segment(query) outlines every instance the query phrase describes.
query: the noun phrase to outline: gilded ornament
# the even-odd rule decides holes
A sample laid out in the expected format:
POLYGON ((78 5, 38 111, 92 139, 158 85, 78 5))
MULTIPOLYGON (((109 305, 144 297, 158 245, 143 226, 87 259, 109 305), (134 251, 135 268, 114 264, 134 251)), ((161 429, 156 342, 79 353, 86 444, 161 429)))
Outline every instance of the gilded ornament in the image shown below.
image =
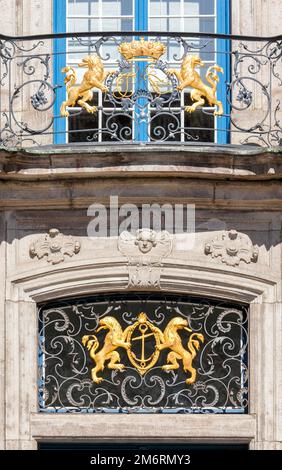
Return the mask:
POLYGON ((82 82, 79 86, 77 83, 77 77, 75 69, 72 67, 68 66, 62 69, 62 73, 66 73, 65 82, 67 91, 68 99, 62 103, 60 110, 61 116, 68 117, 69 113, 66 108, 76 106, 74 105, 79 105, 89 113, 96 113, 98 109, 96 106, 90 106, 87 102, 92 100, 93 96, 93 88, 99 88, 104 94, 109 90, 104 84, 107 77, 115 72, 109 71, 105 72, 103 63, 99 56, 91 55, 93 56, 88 56, 82 59, 82 62, 77 65, 80 67, 84 67, 88 68, 84 75, 82 82))
POLYGON ((182 91, 190 86, 193 89, 190 95, 193 102, 195 102, 193 105, 185 107, 185 111, 189 113, 196 111, 197 107, 205 105, 205 99, 211 106, 215 106, 218 108, 214 111, 214 115, 222 116, 223 112, 223 106, 221 101, 217 100, 216 95, 219 78, 216 72, 224 73, 224 71, 221 66, 215 65, 209 67, 206 73, 206 79, 210 86, 204 84, 199 73, 194 69, 197 67, 202 67, 206 64, 197 56, 186 55, 183 59, 180 70, 170 69, 168 73, 177 77, 178 81, 177 90, 182 91))
POLYGON ((100 326, 96 331, 96 333, 103 329, 108 329, 109 331, 106 335, 102 349, 98 352, 96 352, 99 347, 99 341, 95 335, 83 335, 82 342, 90 352, 91 359, 95 362, 95 367, 91 370, 92 380, 96 383, 100 383, 103 379, 97 376, 97 373, 104 370, 105 362, 108 361, 107 368, 122 370, 125 366, 120 363, 120 354, 115 350, 119 347, 127 349, 130 347, 130 343, 126 342, 127 329, 123 331, 118 321, 114 317, 106 316, 98 322, 100 326))
POLYGON ((159 328, 155 327, 152 323, 148 321, 147 316, 144 312, 139 314, 138 319, 128 330, 127 340, 131 345, 127 351, 128 357, 131 363, 140 373, 142 375, 148 370, 152 368, 156 363, 159 357, 159 350, 161 333, 159 328), (155 348, 153 352, 147 356, 145 352, 146 343, 146 339, 152 337, 153 335, 155 342, 155 348), (141 346, 141 354, 139 358, 132 349, 132 343, 136 341, 140 342, 141 346), (133 335, 136 333, 137 331, 137 335, 133 335))
POLYGON ((120 44, 118 50, 123 57, 127 60, 137 60, 142 57, 149 57, 154 60, 158 60, 166 51, 166 46, 160 42, 154 41, 148 41, 143 38, 139 40, 134 40, 130 42, 125 42, 120 44))
POLYGON ((203 341, 204 343, 204 336, 200 333, 193 333, 188 326, 188 321, 181 317, 175 317, 168 324, 163 332, 148 320, 146 313, 142 312, 138 315, 137 321, 130 325, 123 331, 118 321, 113 317, 107 316, 100 320, 99 326, 95 332, 97 334, 100 330, 105 329, 109 330, 105 338, 103 346, 98 353, 99 341, 96 335, 84 335, 82 339, 83 346, 86 346, 95 365, 91 372, 93 382, 100 383, 104 378, 98 377, 96 373, 103 371, 105 367, 105 363, 108 361, 107 367, 111 369, 123 370, 126 366, 120 362, 120 354, 115 350, 120 347, 125 349, 131 365, 137 369, 142 376, 158 362, 160 351, 167 348, 171 350, 167 356, 166 364, 162 366, 162 369, 167 371, 177 369, 181 366, 178 361, 181 361, 185 372, 189 372, 192 375, 186 379, 186 384, 193 384, 196 379, 196 369, 191 365, 203 341), (184 330, 191 334, 187 343, 187 350, 183 345, 178 330, 184 330))
POLYGON ((188 326, 188 321, 181 317, 175 317, 170 321, 165 329, 163 336, 162 344, 158 346, 159 351, 167 348, 171 349, 167 356, 167 364, 163 366, 163 370, 171 370, 178 369, 179 365, 178 361, 182 361, 184 371, 190 372, 191 376, 190 378, 186 379, 186 384, 191 384, 195 382, 196 378, 196 369, 192 366, 192 362, 196 355, 200 347, 200 342, 204 342, 204 336, 199 333, 192 333, 189 338, 187 345, 187 350, 183 347, 181 339, 177 331, 185 329, 188 333, 193 331, 188 326))

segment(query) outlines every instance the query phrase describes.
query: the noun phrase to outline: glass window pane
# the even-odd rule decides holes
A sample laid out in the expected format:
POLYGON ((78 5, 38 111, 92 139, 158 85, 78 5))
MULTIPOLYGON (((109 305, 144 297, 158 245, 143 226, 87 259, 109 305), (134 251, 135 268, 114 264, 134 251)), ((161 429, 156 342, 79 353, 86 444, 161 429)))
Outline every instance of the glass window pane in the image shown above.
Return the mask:
POLYGON ((167 31, 172 31, 177 32, 181 31, 181 19, 180 17, 178 18, 169 18, 167 27, 168 25, 167 31))
POLYGON ((210 15, 214 14, 214 8, 215 4, 214 0, 184 0, 184 14, 187 15, 210 15))
POLYGON ((158 15, 165 14, 163 7, 163 5, 160 1, 156 0, 151 0, 149 3, 149 15, 158 15))
POLYGON ((97 7, 96 8, 98 12, 98 0, 92 0, 94 1, 88 0, 69 0, 68 3, 68 14, 71 15, 88 15, 90 12, 90 5, 92 6, 93 3, 93 8, 97 7))
POLYGON ((200 31, 199 26, 200 28, 200 23, 199 18, 184 18, 184 29, 183 27, 184 32, 198 32, 200 31))
POLYGON ((102 4, 102 15, 105 16, 120 16, 120 2, 115 0, 104 0, 102 4))
POLYGON ((68 19, 68 23, 67 27, 68 32, 80 32, 89 31, 89 20, 86 18, 71 18, 73 19, 68 19))
POLYGON ((150 29, 153 31, 167 31, 167 19, 163 18, 151 18, 150 21, 150 29))
MULTIPOLYGON (((82 58, 89 54, 89 49, 87 46, 81 45, 76 41, 76 42, 72 41, 68 41, 68 48, 67 63, 71 65, 75 65, 80 62, 82 58)), ((77 71, 79 75, 80 72, 83 73, 83 69, 78 69, 77 71)), ((85 73, 85 68, 84 71, 85 73)))
MULTIPOLYGON (((184 116, 185 138, 186 141, 197 140, 204 142, 214 142, 214 117, 212 113, 205 113, 201 110, 197 110, 193 113, 185 113, 184 116)), ((193 104, 190 98, 190 94, 185 93, 185 104, 193 104)))
POLYGON ((198 15, 200 14, 199 7, 199 3, 198 1, 184 0, 184 15, 198 15))
POLYGON ((90 15, 93 16, 99 16, 99 1, 97 0, 90 0, 90 15))
POLYGON ((105 16, 129 16, 133 14, 133 0, 103 0, 102 5, 102 15, 105 16))
MULTIPOLYGON (((69 134, 69 142, 87 142, 90 138, 93 142, 98 140, 98 135, 97 131, 98 127, 98 113, 90 114, 83 110, 78 112, 70 109, 70 116, 68 120, 69 134)), ((94 93, 92 101, 88 104, 98 106, 98 93, 94 93)))
MULTIPOLYGON (((112 18, 103 18, 102 21, 102 30, 105 31, 132 31, 133 29, 133 21, 132 19, 112 18)), ((93 31, 95 31, 95 20, 91 20, 91 26, 93 31)), ((96 31, 100 29, 96 27, 96 31)))
POLYGON ((184 18, 184 31, 187 32, 200 32, 213 33, 215 30, 215 25, 214 18, 184 18))
POLYGON ((214 33, 215 31, 215 22, 214 18, 203 18, 201 19, 200 20, 200 31, 203 32, 210 33, 214 33))
POLYGON ((132 31, 133 29, 133 21, 130 19, 122 19, 120 20, 121 26, 120 30, 123 32, 126 31, 132 31))
POLYGON ((120 20, 121 19, 115 18, 103 18, 102 20, 103 30, 106 31, 116 31, 120 30, 120 25, 121 27, 120 20))
POLYGON ((178 0, 152 0, 150 1, 149 10, 149 15, 157 16, 162 15, 168 16, 169 15, 178 15, 180 12, 180 1, 178 0))
POLYGON ((121 3, 121 14, 122 16, 126 16, 133 15, 133 0, 122 0, 121 3))
POLYGON ((104 57, 108 57, 107 62, 104 62, 105 67, 106 66, 108 62, 114 62, 118 59, 119 55, 116 44, 112 42, 106 42, 102 47, 102 54, 104 57))
POLYGON ((97 18, 98 19, 93 19, 89 20, 89 30, 92 31, 100 31, 101 29, 101 20, 97 18))
POLYGON ((201 48, 200 55, 203 61, 215 61, 215 40, 213 39, 204 39, 206 38, 199 40, 199 45, 201 48))
POLYGON ((180 11, 180 1, 178 0, 166 0, 166 2, 165 2, 167 6, 166 5, 167 14, 170 15, 179 15, 180 11))

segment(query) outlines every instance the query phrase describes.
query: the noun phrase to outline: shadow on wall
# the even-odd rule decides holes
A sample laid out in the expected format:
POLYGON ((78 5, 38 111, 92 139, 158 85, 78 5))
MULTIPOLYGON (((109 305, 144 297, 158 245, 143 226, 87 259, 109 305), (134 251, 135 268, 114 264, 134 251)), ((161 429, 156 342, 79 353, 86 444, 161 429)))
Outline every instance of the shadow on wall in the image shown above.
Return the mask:
MULTIPOLYGON (((243 244, 251 245, 260 249, 260 255, 265 254, 273 247, 281 243, 281 236, 282 214, 275 212, 255 212, 203 210, 195 210, 195 220, 189 222, 187 231, 187 223, 183 231, 174 235, 174 248, 179 251, 186 250, 198 250, 200 244, 222 242, 222 238, 229 243, 238 244, 240 238, 244 240, 243 244)), ((30 210, 8 211, 0 220, 0 233, 1 239, 11 244, 15 241, 31 235, 43 236, 50 234, 50 229, 56 229, 57 233, 67 236, 88 238, 91 243, 96 243, 96 247, 104 248, 107 237, 113 237, 112 241, 116 240, 118 234, 126 230, 131 231, 131 227, 124 223, 127 216, 123 215, 116 219, 119 227, 111 232, 110 226, 111 216, 105 209, 105 217, 97 222, 93 214, 89 217, 86 209, 76 209, 70 208, 61 210, 30 210), (107 226, 104 234, 89 232, 89 224, 94 221, 98 231, 102 221, 107 226)), ((160 219, 156 231, 167 229, 164 218, 160 219)), ((175 230, 172 223, 168 231, 170 235, 175 230)), ((140 216, 139 227, 142 227, 142 220, 140 216)), ((156 226, 152 222, 151 229, 156 226)), ((148 229, 148 224, 144 227, 148 229)), ((137 232, 132 229, 132 233, 137 232)))

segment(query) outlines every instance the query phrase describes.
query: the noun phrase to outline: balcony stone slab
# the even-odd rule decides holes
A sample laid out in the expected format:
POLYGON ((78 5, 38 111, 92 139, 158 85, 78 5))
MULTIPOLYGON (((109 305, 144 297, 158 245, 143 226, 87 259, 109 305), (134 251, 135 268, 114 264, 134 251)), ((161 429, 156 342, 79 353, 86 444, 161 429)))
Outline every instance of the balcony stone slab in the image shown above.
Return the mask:
POLYGON ((26 180, 35 178, 40 179, 68 178, 111 177, 116 176, 120 177, 169 176, 212 178, 253 179, 263 179, 268 180, 282 178, 282 147, 270 148, 248 147, 225 145, 220 146, 212 145, 163 145, 141 144, 137 145, 123 144, 98 146, 83 145, 42 147, 35 149, 0 149, 0 178, 26 180))

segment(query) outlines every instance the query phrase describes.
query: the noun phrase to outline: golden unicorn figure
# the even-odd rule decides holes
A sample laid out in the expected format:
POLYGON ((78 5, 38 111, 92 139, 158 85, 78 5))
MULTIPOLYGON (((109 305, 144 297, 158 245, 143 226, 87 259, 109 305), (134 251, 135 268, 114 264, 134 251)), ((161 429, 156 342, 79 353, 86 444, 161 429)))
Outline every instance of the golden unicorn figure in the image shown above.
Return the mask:
POLYGON ((80 67, 87 67, 88 71, 85 72, 81 85, 77 84, 77 77, 75 69, 72 67, 68 66, 62 69, 62 73, 66 73, 65 81, 68 97, 68 99, 62 103, 60 110, 61 116, 68 117, 69 113, 66 108, 75 106, 76 104, 82 107, 89 113, 96 113, 98 108, 95 106, 91 106, 86 102, 92 100, 93 96, 92 88, 97 88, 105 93, 109 90, 104 84, 105 79, 115 72, 105 72, 103 63, 99 56, 91 55, 93 56, 88 56, 82 59, 82 62, 77 65, 80 67))
POLYGON ((221 101, 217 100, 216 96, 217 86, 219 78, 216 72, 224 73, 222 67, 215 65, 209 67, 206 73, 206 80, 211 86, 204 84, 199 74, 195 69, 198 66, 202 67, 206 64, 197 56, 186 55, 183 59, 180 70, 170 69, 168 73, 177 77, 179 83, 177 87, 178 91, 182 91, 186 88, 189 87, 193 88, 191 95, 191 99, 195 102, 193 105, 184 107, 186 112, 191 113, 195 111, 200 106, 205 106, 205 98, 211 106, 217 106, 218 109, 214 111, 214 115, 222 116, 223 112, 223 106, 221 101))

